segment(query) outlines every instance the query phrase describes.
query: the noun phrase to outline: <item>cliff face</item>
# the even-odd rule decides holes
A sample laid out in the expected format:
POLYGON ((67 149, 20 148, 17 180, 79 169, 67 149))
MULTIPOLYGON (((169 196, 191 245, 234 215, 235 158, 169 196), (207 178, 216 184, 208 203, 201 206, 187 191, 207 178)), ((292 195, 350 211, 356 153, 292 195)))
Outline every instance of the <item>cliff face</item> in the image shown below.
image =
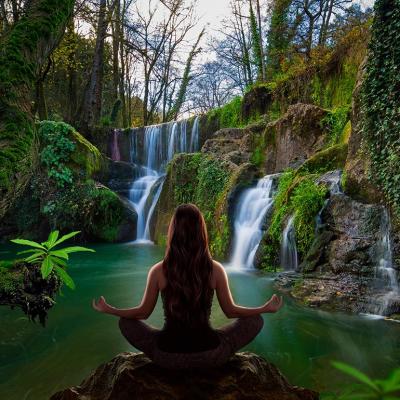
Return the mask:
POLYGON ((50 400, 143 400, 203 400, 207 399, 252 400, 316 400, 320 397, 316 392, 306 389, 290 385, 286 379, 276 367, 257 355, 245 352, 234 355, 224 366, 215 369, 192 371, 188 370, 181 372, 162 369, 154 364, 143 354, 125 352, 120 354, 109 362, 100 366, 87 378, 80 385, 63 390, 53 395, 50 400))

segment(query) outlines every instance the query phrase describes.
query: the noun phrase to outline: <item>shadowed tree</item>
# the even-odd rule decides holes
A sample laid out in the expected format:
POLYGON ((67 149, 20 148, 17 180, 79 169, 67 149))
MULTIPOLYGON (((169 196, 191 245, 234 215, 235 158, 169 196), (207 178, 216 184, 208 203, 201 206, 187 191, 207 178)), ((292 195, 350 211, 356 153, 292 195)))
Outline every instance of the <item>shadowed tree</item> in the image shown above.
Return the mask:
POLYGON ((29 179, 32 169, 34 154, 35 128, 32 113, 31 95, 42 70, 47 64, 49 56, 60 41, 73 10, 74 0, 32 0, 27 3, 27 8, 14 25, 1 39, 0 58, 0 219, 4 216, 15 198, 21 193, 29 179))

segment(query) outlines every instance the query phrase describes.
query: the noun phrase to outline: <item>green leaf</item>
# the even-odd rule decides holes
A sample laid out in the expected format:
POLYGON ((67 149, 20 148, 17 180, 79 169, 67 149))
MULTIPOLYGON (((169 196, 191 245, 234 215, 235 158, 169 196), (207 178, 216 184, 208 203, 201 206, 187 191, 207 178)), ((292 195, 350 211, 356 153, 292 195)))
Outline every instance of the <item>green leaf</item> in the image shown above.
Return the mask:
POLYGON ((49 252, 50 255, 54 256, 68 260, 69 258, 68 253, 64 250, 66 249, 61 249, 63 250, 54 250, 49 252))
POLYGON ((56 231, 52 231, 49 235, 47 242, 47 245, 48 249, 51 249, 54 245, 57 240, 59 235, 59 231, 57 229, 56 231))
POLYGON ((69 253, 85 251, 88 252, 95 252, 95 250, 79 246, 71 246, 73 247, 68 247, 63 249, 64 252, 69 253))
POLYGON ((333 366, 344 373, 351 376, 356 379, 365 384, 375 391, 379 393, 380 391, 379 387, 366 375, 364 373, 349 365, 341 362, 333 361, 332 364, 333 366))
POLYGON ((24 245, 34 247, 40 249, 46 250, 46 248, 40 244, 36 242, 28 240, 22 239, 14 239, 10 241, 17 244, 24 245))
POLYGON ((59 244, 80 233, 82 231, 75 231, 61 237, 59 240, 54 243, 53 247, 58 245, 59 244))
POLYGON ((26 250, 18 252, 17 253, 18 255, 22 254, 35 253, 39 252, 44 253, 44 251, 37 249, 28 249, 30 250, 26 250))
POLYGON ((53 264, 51 261, 50 257, 46 257, 43 261, 41 265, 41 271, 43 280, 44 279, 46 279, 51 272, 53 268, 53 264))
POLYGON ((25 261, 30 263, 34 262, 38 260, 43 260, 43 256, 45 255, 45 252, 37 252, 24 259, 25 261))
POLYGON ((68 274, 64 269, 58 266, 55 266, 55 270, 56 272, 64 283, 71 289, 74 290, 75 288, 75 284, 71 277, 68 274))
POLYGON ((50 256, 50 257, 52 261, 52 262, 65 268, 67 267, 67 263, 63 260, 59 258, 54 256, 50 256))

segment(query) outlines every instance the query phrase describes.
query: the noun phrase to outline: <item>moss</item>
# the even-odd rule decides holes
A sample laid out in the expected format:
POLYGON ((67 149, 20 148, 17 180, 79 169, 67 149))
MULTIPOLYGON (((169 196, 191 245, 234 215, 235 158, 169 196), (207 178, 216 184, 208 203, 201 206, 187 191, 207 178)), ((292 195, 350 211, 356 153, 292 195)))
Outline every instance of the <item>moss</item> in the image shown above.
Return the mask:
POLYGON ((27 13, 22 15, 20 19, 2 39, 2 47, 0 55, 0 162, 2 169, 0 176, 0 216, 4 215, 13 200, 25 186, 32 169, 35 155, 33 149, 35 130, 32 117, 29 113, 30 105, 30 94, 34 87, 41 64, 46 60, 49 51, 60 37, 60 33, 73 9, 74 0, 43 0, 33 3, 27 13), (43 41, 47 42, 49 46, 43 46, 43 41))
POLYGON ((296 238, 296 244, 301 260, 310 248, 315 238, 315 219, 323 204, 327 194, 327 189, 323 186, 319 186, 314 182, 318 175, 311 174, 307 175, 300 175, 292 170, 288 170, 281 176, 274 204, 274 211, 271 219, 271 223, 267 233, 267 246, 265 246, 264 264, 269 267, 276 265, 277 255, 279 251, 284 226, 289 216, 294 215, 294 223, 296 238))
POLYGON ((23 274, 19 271, 14 271, 12 268, 15 263, 14 261, 10 261, 6 262, 2 261, 0 264, 0 298, 2 297, 15 295, 16 293, 23 284, 23 274))
POLYGON ((105 187, 100 187, 95 191, 94 198, 95 204, 93 208, 93 213, 91 218, 92 222, 92 231, 95 236, 100 239, 109 242, 113 242, 117 240, 120 225, 122 222, 124 211, 121 202, 116 193, 105 187))
POLYGON ((117 239, 118 229, 123 219, 124 211, 124 207, 117 194, 105 187, 97 185, 93 181, 89 180, 85 182, 77 182, 73 185, 62 190, 49 194, 43 203, 41 210, 41 214, 48 219, 51 226, 55 229, 66 231, 81 230, 85 240, 99 239, 104 241, 113 242, 117 239))
POLYGON ((234 180, 239 178, 240 174, 236 175, 231 165, 204 153, 193 153, 176 155, 167 167, 167 175, 156 211, 157 218, 155 238, 159 244, 163 240, 169 220, 175 208, 181 203, 195 203, 203 213, 207 224, 211 249, 215 257, 221 257, 226 253, 230 237, 230 228, 227 215, 227 201, 234 180))
POLYGON ((351 108, 350 105, 345 105, 333 109, 328 111, 327 115, 321 120, 321 124, 328 132, 328 146, 344 142, 344 131, 349 121, 350 111, 351 108))
POLYGON ((337 169, 342 169, 344 166, 346 161, 348 145, 345 143, 341 144, 338 144, 316 153, 315 155, 311 157, 297 170, 297 174, 302 175, 306 174, 323 173, 337 169))
POLYGON ((91 143, 79 133, 73 129, 71 132, 72 140, 76 145, 76 149, 71 155, 71 159, 78 167, 82 168, 87 178, 88 177, 92 177, 94 173, 98 172, 100 170, 102 163, 102 157, 99 150, 91 143))

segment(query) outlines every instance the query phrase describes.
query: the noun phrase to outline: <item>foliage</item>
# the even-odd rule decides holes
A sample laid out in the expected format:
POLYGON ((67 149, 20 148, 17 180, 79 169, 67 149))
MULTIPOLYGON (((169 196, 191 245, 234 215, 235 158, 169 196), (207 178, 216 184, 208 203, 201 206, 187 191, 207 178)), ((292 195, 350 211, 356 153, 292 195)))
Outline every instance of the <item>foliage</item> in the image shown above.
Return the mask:
POLYGON ((304 163, 297 171, 297 174, 301 175, 313 173, 317 173, 321 174, 330 171, 338 169, 343 169, 346 161, 347 155, 348 146, 345 142, 340 144, 337 144, 320 151, 315 154, 307 160, 304 163))
POLYGON ((52 227, 65 230, 77 229, 82 228, 89 238, 95 238, 111 242, 115 241, 117 237, 119 227, 123 218, 123 207, 116 193, 103 186, 98 187, 93 181, 89 180, 85 182, 77 182, 62 191, 58 191, 48 198, 44 204, 41 211, 48 219, 52 227))
POLYGON ((260 39, 259 29, 252 5, 251 1, 249 4, 250 8, 250 25, 252 44, 253 59, 255 64, 257 68, 257 80, 260 81, 262 80, 262 74, 263 62, 262 58, 263 56, 260 39))
POLYGON ((361 371, 347 364, 338 361, 332 363, 333 366, 343 373, 353 378, 357 383, 347 387, 345 389, 340 395, 332 394, 327 394, 322 398, 325 400, 335 399, 340 400, 368 399, 371 400, 394 400, 399 398, 400 394, 400 368, 394 369, 387 378, 373 380, 361 371))
POLYGON ((285 56, 287 56, 287 52, 289 44, 289 24, 288 17, 291 0, 274 0, 272 4, 272 9, 270 25, 268 33, 268 71, 272 76, 280 72, 281 72, 282 66, 285 56))
POLYGON ((6 293, 7 295, 12 294, 16 292, 23 282, 23 274, 13 273, 12 268, 14 265, 14 261, 0 261, 0 297, 2 293, 6 293))
POLYGON ((268 233, 271 238, 275 247, 281 242, 284 224, 290 215, 295 215, 294 223, 296 236, 296 243, 300 256, 304 256, 310 248, 315 236, 315 218, 319 211, 322 207, 327 193, 327 188, 322 186, 318 186, 315 182, 316 175, 307 175, 301 176, 297 174, 292 170, 288 170, 281 176, 274 204, 274 211, 268 233))
POLYGON ((344 129, 348 121, 349 121, 350 105, 344 105, 339 107, 334 108, 328 111, 328 114, 322 119, 321 123, 323 127, 327 129, 329 134, 328 147, 336 144, 344 142, 343 132, 344 134, 344 129))
POLYGON ((69 138, 72 127, 62 122, 42 121, 39 125, 38 133, 42 143, 43 149, 41 152, 41 161, 47 168, 47 172, 49 177, 54 179, 58 187, 62 188, 67 184, 73 183, 73 174, 71 169, 66 165, 68 162, 73 151, 75 150, 76 146, 73 141, 69 138))
POLYGON ((57 42, 63 27, 72 11, 74 0, 42 0, 34 2, 2 40, 2 48, 0 54, 0 163, 2 167, 0 174, 0 199, 1 204, 0 215, 3 215, 12 196, 24 187, 27 181, 26 177, 32 169, 34 136, 35 130, 31 116, 28 111, 30 107, 30 96, 38 77, 38 70, 57 42), (43 46, 43 40, 47 40, 47 46, 43 46))
POLYGON ((174 205, 190 202, 196 204, 203 213, 205 219, 209 230, 211 249, 215 255, 221 255, 225 252, 229 240, 230 230, 227 215, 223 213, 217 215, 217 208, 223 202, 231 173, 224 163, 211 156, 201 153, 192 153, 194 154, 177 155, 168 166, 167 172, 169 176, 175 175, 175 180, 172 184, 174 193, 174 205))
POLYGON ((371 177, 382 190, 398 215, 400 215, 400 144, 399 140, 400 130, 400 110, 398 101, 399 95, 400 76, 399 72, 400 62, 400 9, 398 2, 386 0, 376 0, 375 5, 375 14, 372 26, 372 36, 369 46, 369 56, 365 69, 365 75, 361 91, 362 113, 362 135, 368 149, 371 160, 371 177))
POLYGON ((296 241, 300 255, 304 256, 310 248, 315 236, 315 218, 322 207, 327 193, 327 188, 316 184, 312 176, 310 176, 300 181, 293 190, 290 200, 289 206, 295 215, 294 223, 296 234, 296 241))
POLYGON ((71 238, 77 235, 81 231, 72 232, 59 238, 59 231, 52 231, 49 235, 47 241, 40 243, 24 239, 14 239, 10 241, 14 243, 31 247, 31 249, 18 252, 18 254, 24 254, 31 253, 31 255, 25 258, 25 261, 31 264, 41 265, 41 270, 42 278, 46 279, 50 274, 54 270, 59 277, 69 288, 74 289, 75 285, 72 279, 66 271, 69 254, 76 252, 80 252, 85 251, 94 252, 94 250, 79 246, 75 246, 55 249, 58 245, 71 238))
POLYGON ((242 98, 238 96, 232 100, 228 103, 222 107, 214 109, 207 114, 209 120, 215 118, 219 121, 219 128, 238 127, 242 126, 243 122, 241 119, 242 98))

